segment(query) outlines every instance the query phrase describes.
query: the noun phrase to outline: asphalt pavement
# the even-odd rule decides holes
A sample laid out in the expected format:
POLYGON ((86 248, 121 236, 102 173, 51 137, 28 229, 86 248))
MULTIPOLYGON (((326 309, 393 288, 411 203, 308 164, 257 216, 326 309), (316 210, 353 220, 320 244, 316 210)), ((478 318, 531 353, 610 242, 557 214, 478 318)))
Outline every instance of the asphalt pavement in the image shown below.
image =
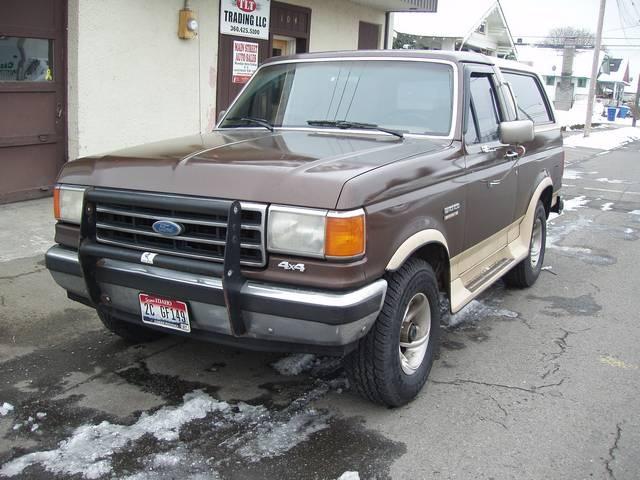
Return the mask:
POLYGON ((354 479, 602 479, 631 480, 640 478, 640 275, 637 268, 640 257, 640 142, 610 152, 582 149, 568 149, 564 193, 568 211, 549 222, 545 269, 533 289, 512 291, 499 283, 443 326, 442 346, 425 389, 411 405, 394 410, 371 405, 350 391, 338 363, 332 359, 248 352, 169 337, 150 344, 133 346, 104 331, 93 310, 68 300, 44 268, 42 253, 52 240, 49 199, 0 207, 0 378, 0 478, 42 479, 125 478, 132 480, 175 479, 354 479))

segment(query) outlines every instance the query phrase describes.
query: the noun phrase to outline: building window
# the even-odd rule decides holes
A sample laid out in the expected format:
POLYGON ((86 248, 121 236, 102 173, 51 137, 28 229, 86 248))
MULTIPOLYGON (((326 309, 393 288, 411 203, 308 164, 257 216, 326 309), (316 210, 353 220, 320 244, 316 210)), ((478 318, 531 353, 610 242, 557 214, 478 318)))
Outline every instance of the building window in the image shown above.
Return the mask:
POLYGON ((546 79, 546 85, 549 86, 553 86, 555 83, 555 77, 553 76, 547 76, 546 79))
POLYGON ((587 78, 578 78, 578 88, 586 88, 587 86, 587 78))

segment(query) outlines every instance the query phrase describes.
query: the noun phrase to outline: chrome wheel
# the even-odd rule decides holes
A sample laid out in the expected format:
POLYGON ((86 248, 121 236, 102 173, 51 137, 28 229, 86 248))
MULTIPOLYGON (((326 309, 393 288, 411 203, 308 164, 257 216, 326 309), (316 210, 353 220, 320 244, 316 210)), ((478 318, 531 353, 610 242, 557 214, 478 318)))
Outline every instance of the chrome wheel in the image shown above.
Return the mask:
POLYGON ((540 260, 543 246, 542 244, 543 240, 543 227, 541 218, 537 217, 534 224, 532 234, 530 248, 530 259, 531 267, 535 270, 537 267, 540 260))
POLYGON ((431 325, 431 314, 429 301, 424 293, 417 293, 410 300, 405 311, 401 327, 399 351, 401 366, 405 374, 412 375, 418 370, 425 357, 429 341, 431 325))

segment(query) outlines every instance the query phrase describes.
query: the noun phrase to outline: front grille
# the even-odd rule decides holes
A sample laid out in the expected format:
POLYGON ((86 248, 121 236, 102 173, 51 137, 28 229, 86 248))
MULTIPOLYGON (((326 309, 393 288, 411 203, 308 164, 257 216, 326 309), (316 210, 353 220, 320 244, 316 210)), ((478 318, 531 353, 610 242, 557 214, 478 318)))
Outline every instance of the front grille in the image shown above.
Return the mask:
MULTIPOLYGON (((188 207, 188 200, 167 208, 166 201, 157 207, 149 204, 149 195, 145 195, 145 201, 138 205, 129 199, 127 204, 104 202, 96 203, 96 238, 98 242, 129 248, 157 253, 218 262, 224 262, 228 211, 223 208, 215 208, 205 214, 201 207, 190 211, 188 207), (183 231, 177 236, 167 236, 153 232, 152 225, 159 220, 167 220, 183 225, 183 231)), ((266 261, 264 232, 265 228, 266 206, 252 203, 241 203, 242 213, 241 244, 241 264, 248 266, 264 266, 266 261)), ((189 197, 177 197, 184 200, 189 197)))

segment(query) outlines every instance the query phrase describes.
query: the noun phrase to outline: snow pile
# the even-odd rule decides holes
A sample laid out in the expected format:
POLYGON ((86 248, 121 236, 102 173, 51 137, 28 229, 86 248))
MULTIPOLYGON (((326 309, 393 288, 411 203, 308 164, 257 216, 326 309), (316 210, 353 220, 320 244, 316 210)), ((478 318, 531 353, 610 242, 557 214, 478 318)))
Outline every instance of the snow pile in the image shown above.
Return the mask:
POLYGON ((271 365, 277 372, 284 376, 294 376, 311 369, 316 361, 316 356, 311 354, 296 354, 284 357, 271 365))
POLYGON ((449 326, 453 327, 463 323, 479 321, 486 317, 497 317, 516 318, 520 315, 516 312, 505 309, 498 308, 477 300, 473 300, 466 306, 456 314, 450 315, 449 320, 449 326))
POLYGON ((6 402, 5 402, 1 405, 0 406, 0 416, 5 416, 7 415, 14 410, 14 406, 6 402))
POLYGON ((158 440, 170 441, 178 439, 180 428, 187 423, 207 416, 211 412, 230 409, 229 404, 214 399, 200 391, 185 395, 183 404, 177 408, 165 407, 150 415, 143 413, 137 422, 130 426, 113 424, 105 421, 97 425, 85 425, 77 428, 69 439, 60 442, 57 449, 48 451, 30 453, 6 463, 0 470, 0 475, 11 477, 20 474, 26 468, 35 464, 40 464, 49 472, 60 475, 75 475, 79 474, 88 479, 96 479, 111 472, 111 455, 129 446, 131 442, 138 440, 144 435, 151 434, 158 440))
POLYGON ((585 196, 579 196, 566 200, 564 204, 564 211, 574 211, 579 208, 583 208, 585 205, 589 203, 585 196))
POLYGON ((640 215, 640 210, 633 210, 635 211, 631 211, 630 214, 635 215, 640 215))
POLYGON ((581 135, 573 135, 564 139, 564 146, 573 148, 580 147, 602 150, 611 150, 622 146, 633 141, 640 140, 640 128, 628 127, 596 132, 592 132, 590 136, 586 138, 581 135))
MULTIPOLYGON (((585 125, 588 101, 583 101, 581 102, 575 102, 573 107, 569 111, 557 110, 555 111, 557 124, 567 127, 580 126, 585 125)), ((603 106, 598 103, 594 103, 592 123, 599 123, 606 122, 606 118, 600 117, 603 110, 603 106)))

